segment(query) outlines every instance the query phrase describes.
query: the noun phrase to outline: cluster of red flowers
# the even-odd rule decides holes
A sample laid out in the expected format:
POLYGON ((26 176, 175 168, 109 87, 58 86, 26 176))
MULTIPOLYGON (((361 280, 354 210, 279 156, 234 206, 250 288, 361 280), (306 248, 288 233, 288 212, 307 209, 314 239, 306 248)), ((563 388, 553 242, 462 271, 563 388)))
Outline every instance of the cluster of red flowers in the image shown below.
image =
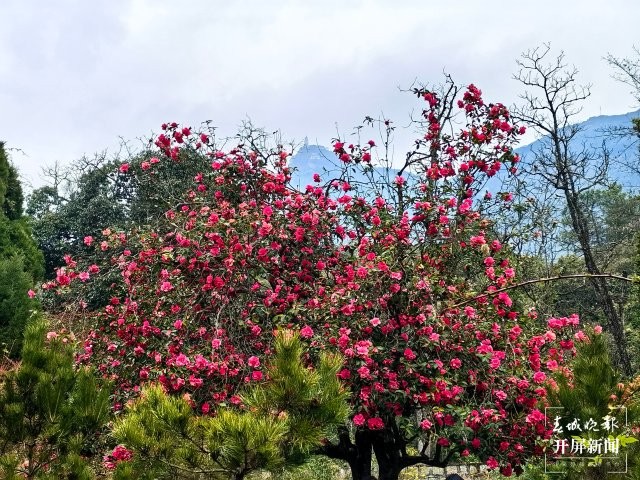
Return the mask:
POLYGON ((103 461, 103 465, 109 470, 114 470, 119 462, 126 461, 130 460, 134 453, 123 445, 117 445, 110 454, 104 456, 103 461))
MULTIPOLYGON (((479 90, 471 85, 459 103, 470 124, 454 138, 443 137, 436 112, 440 101, 433 92, 425 92, 427 129, 424 138, 438 155, 428 155, 417 183, 398 176, 394 184, 412 204, 401 212, 389 198, 351 196, 341 181, 325 188, 315 185, 300 193, 289 186, 288 153, 281 150, 259 155, 244 145, 225 153, 209 149, 207 136, 169 123, 157 140, 158 155, 138 165, 119 169, 124 174, 147 175, 162 161, 179 161, 182 148, 195 148, 211 163, 195 180, 181 207, 167 212, 166 229, 129 236, 106 230, 101 241, 85 238, 85 243, 112 254, 111 265, 78 265, 70 257, 47 288, 66 289, 116 267, 126 293, 92 316, 96 327, 85 342, 78 361, 92 363, 117 385, 119 402, 134 396, 144 382, 155 381, 188 399, 205 415, 222 402, 238 403, 237 391, 245 384, 264 380, 262 367, 272 354, 273 331, 281 327, 297 327, 313 353, 322 350, 338 350, 346 360, 339 376, 350 391, 354 426, 375 431, 400 425, 407 431, 438 436, 438 445, 469 455, 472 451, 506 473, 518 468, 527 456, 542 453, 538 440, 551 437, 537 403, 544 398, 548 373, 557 370, 574 351, 576 318, 549 320, 548 329, 530 312, 523 314, 504 288, 515 284, 515 272, 501 243, 491 236, 490 222, 478 213, 476 185, 499 172, 504 164, 514 172, 518 159, 510 149, 520 133, 503 105, 485 105, 479 90), (449 190, 435 187, 436 183, 450 185, 449 190)), ((376 142, 347 146, 338 140, 333 150, 345 164, 369 163, 376 142)))

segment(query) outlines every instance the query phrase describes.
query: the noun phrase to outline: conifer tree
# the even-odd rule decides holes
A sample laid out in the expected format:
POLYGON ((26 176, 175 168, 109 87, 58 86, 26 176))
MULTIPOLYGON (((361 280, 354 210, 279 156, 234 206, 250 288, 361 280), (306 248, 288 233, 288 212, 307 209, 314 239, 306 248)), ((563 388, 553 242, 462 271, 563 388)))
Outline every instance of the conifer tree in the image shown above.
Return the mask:
POLYGON ((90 479, 95 477, 87 459, 96 453, 96 441, 110 414, 109 389, 100 386, 94 373, 86 367, 76 369, 73 356, 72 338, 47 331, 47 326, 44 320, 38 318, 26 327, 21 365, 5 374, 0 391, 0 477, 6 479, 90 479))
MULTIPOLYGON (((638 394, 640 383, 637 379, 625 385, 622 381, 623 377, 612 365, 606 336, 600 333, 600 328, 596 326, 596 331, 590 333, 588 341, 579 343, 576 359, 571 366, 571 372, 560 373, 555 377, 557 388, 548 388, 548 398, 551 406, 558 410, 549 410, 551 419, 557 413, 558 422, 555 426, 554 436, 564 438, 570 443, 572 437, 579 437, 585 440, 585 444, 607 438, 617 440, 621 446, 617 455, 601 455, 584 453, 585 460, 562 460, 555 467, 558 472, 564 472, 566 480, 598 479, 606 477, 608 472, 626 470, 640 472, 640 464, 637 460, 639 455, 637 440, 631 435, 637 435, 637 424, 640 419, 640 407, 638 394), (605 425, 605 418, 613 419, 609 425, 613 427, 609 431, 605 425), (587 423, 591 421, 591 428, 587 428, 587 423)), ((639 478, 636 476, 630 476, 626 478, 639 478)), ((567 457, 570 445, 567 445, 567 457)))
POLYGON ((23 331, 31 311, 38 303, 27 298, 27 291, 33 287, 34 280, 40 279, 43 273, 43 257, 31 235, 31 229, 26 219, 22 217, 23 201, 23 194, 16 169, 10 162, 4 147, 4 143, 0 142, 0 353, 16 358, 21 350, 23 331))
MULTIPOLYGON (((115 479, 197 478, 204 474, 206 478, 241 480, 252 471, 263 469, 274 471, 303 462, 308 456, 349 415, 345 393, 336 375, 341 366, 341 360, 335 355, 322 355, 315 369, 307 368, 303 361, 303 349, 300 339, 288 330, 277 334, 275 362, 266 369, 267 382, 253 385, 240 399, 243 409, 220 407, 214 416, 199 416, 192 409, 187 398, 179 398, 168 396, 160 385, 144 387, 141 398, 128 407, 126 414, 114 427, 113 436, 127 446, 118 446, 108 460, 117 465, 115 479), (131 461, 117 462, 130 457, 131 461)), ((258 372, 256 359, 251 361, 258 372)))

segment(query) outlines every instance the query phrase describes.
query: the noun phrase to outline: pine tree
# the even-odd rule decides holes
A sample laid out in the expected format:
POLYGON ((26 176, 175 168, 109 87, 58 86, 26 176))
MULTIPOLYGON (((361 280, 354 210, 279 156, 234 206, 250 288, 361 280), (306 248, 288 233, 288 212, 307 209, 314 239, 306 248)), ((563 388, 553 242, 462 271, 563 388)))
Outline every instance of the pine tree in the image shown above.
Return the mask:
POLYGON ((47 324, 43 319, 37 318, 26 327, 22 359, 19 367, 5 374, 0 391, 0 477, 7 479, 90 479, 94 476, 87 459, 96 453, 96 441, 110 414, 109 389, 100 387, 92 370, 75 367, 71 338, 59 336, 53 332, 47 333, 47 324))
MULTIPOLYGON (((551 406, 558 410, 549 410, 549 416, 554 418, 554 412, 559 420, 553 437, 567 438, 570 443, 572 436, 595 441, 611 436, 618 439, 622 446, 619 451, 618 459, 583 460, 561 461, 555 468, 560 472, 564 472, 566 480, 598 479, 606 477, 607 472, 636 469, 640 475, 640 464, 638 460, 637 441, 630 436, 633 431, 637 432, 637 425, 640 420, 640 406, 638 394, 640 382, 636 380, 626 385, 622 382, 623 377, 612 365, 606 336, 592 331, 588 340, 578 345, 576 358, 571 367, 571 375, 559 374, 555 378, 558 388, 548 388, 548 398, 551 406), (615 419, 613 425, 617 426, 609 431, 603 425, 606 416, 615 419), (580 430, 569 424, 577 419, 580 430), (584 425, 592 420, 591 429, 584 425), (625 468, 625 454, 629 460, 625 468)), ((584 457, 595 457, 584 453, 584 457)), ((555 449, 551 446, 549 452, 555 449)))
POLYGON ((315 369, 307 368, 303 362, 303 350, 300 338, 288 331, 283 331, 276 338, 276 355, 274 363, 267 369, 268 381, 254 386, 242 396, 243 409, 222 407, 212 416, 197 416, 186 398, 169 397, 159 385, 144 387, 141 398, 128 407, 126 414, 114 427, 113 436, 134 451, 131 462, 118 462, 115 479, 196 478, 201 474, 207 474, 206 478, 241 480, 252 471, 263 469, 274 471, 303 462, 348 415, 345 393, 336 375, 341 365, 340 358, 332 355, 322 355, 315 369))
POLYGON ((23 331, 30 313, 37 303, 27 297, 28 290, 33 287, 33 281, 41 278, 44 272, 43 257, 31 235, 31 230, 25 218, 22 217, 23 195, 16 168, 10 163, 2 142, 0 142, 0 208, 0 258, 0 352, 15 359, 21 351, 23 331))

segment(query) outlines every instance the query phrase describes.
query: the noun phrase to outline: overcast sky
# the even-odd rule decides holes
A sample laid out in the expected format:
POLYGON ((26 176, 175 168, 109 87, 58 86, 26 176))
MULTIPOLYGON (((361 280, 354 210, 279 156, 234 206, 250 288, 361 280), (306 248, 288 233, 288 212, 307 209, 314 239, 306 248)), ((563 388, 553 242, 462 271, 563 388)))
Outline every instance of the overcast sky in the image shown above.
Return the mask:
POLYGON ((611 70, 602 59, 607 53, 629 57, 633 45, 639 46, 640 3, 636 0, 578 1, 560 0, 531 2, 459 0, 282 1, 152 0, 0 0, 0 138, 12 149, 12 158, 27 180, 38 186, 41 165, 65 162, 106 149, 115 153, 120 136, 131 141, 158 131, 161 122, 174 121, 196 126, 207 119, 230 135, 245 118, 270 130, 281 130, 285 139, 328 144, 337 131, 345 135, 367 115, 391 117, 398 126, 407 125, 411 109, 422 107, 413 96, 399 91, 415 82, 432 83, 441 81, 443 69, 461 83, 476 83, 485 93, 485 99, 512 104, 522 88, 511 77, 516 71, 515 58, 523 51, 549 41, 556 52, 564 49, 568 61, 580 69, 580 81, 593 84, 592 95, 581 116, 624 113, 636 108, 628 88, 610 79, 611 70))

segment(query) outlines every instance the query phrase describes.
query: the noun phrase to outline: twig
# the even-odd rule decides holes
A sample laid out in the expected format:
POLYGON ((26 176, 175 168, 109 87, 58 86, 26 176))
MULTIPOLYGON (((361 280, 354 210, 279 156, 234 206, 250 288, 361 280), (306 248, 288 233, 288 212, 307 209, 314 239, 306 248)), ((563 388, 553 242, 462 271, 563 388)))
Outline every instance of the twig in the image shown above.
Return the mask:
POLYGON ((541 278, 529 280, 492 291, 483 293, 465 301, 454 305, 447 309, 458 308, 481 298, 489 296, 494 296, 499 293, 532 284, 549 282, 558 280, 584 278, 610 278, 624 281, 632 283, 634 280, 630 278, 619 275, 607 273, 609 274, 582 274, 560 275, 552 277, 541 278))

